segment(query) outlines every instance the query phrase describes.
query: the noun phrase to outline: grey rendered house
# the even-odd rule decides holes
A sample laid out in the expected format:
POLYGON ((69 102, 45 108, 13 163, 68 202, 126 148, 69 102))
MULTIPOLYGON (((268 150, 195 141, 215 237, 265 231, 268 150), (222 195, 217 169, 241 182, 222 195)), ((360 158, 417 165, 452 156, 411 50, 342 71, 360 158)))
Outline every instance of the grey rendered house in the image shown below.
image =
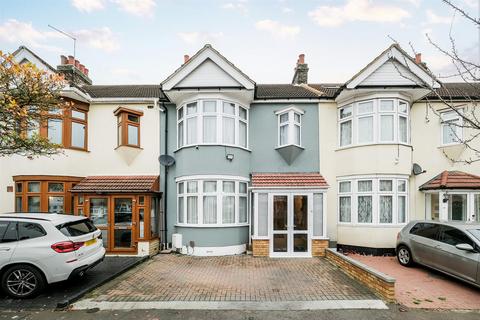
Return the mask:
POLYGON ((169 122, 160 124, 168 129, 169 135, 166 154, 173 155, 176 164, 168 169, 166 193, 168 239, 173 238, 173 245, 184 253, 199 255, 219 255, 244 253, 250 243, 253 247, 253 255, 276 256, 311 256, 320 252, 318 248, 326 246, 323 192, 327 189, 327 184, 319 172, 318 94, 302 86, 286 85, 258 85, 208 44, 190 58, 185 56, 185 63, 161 84, 168 101, 163 105, 169 122))

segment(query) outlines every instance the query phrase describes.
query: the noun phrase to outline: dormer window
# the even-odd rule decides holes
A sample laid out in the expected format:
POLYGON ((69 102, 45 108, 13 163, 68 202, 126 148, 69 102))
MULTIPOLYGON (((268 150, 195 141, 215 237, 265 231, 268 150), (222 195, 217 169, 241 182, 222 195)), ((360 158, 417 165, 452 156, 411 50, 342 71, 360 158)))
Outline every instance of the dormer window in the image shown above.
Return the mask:
POLYGON ((114 112, 114 115, 117 116, 117 140, 118 146, 140 147, 140 119, 142 115, 143 117, 143 112, 122 107, 118 107, 114 112))
POLYGON ((276 112, 278 119, 278 146, 281 147, 291 145, 301 146, 301 119, 304 112, 294 107, 292 107, 276 112))

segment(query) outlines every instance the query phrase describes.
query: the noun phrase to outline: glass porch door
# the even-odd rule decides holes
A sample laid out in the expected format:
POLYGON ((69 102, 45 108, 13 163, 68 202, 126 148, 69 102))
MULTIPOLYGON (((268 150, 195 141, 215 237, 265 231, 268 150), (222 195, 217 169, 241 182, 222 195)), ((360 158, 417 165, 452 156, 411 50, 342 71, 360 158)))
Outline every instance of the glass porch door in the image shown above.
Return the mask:
POLYGON ((113 234, 113 250, 120 251, 129 251, 135 249, 135 241, 134 237, 135 233, 134 212, 134 197, 113 197, 113 222, 111 225, 111 231, 113 234))
POLYGON ((110 235, 109 228, 110 223, 109 212, 109 199, 106 197, 89 197, 87 200, 89 201, 88 206, 88 210, 87 214, 90 218, 96 227, 102 231, 102 237, 103 245, 106 250, 110 249, 109 244, 110 246, 109 235, 110 235))
POLYGON ((309 203, 309 196, 305 194, 277 194, 272 196, 272 222, 271 257, 286 257, 306 257, 311 256, 310 242, 309 203))

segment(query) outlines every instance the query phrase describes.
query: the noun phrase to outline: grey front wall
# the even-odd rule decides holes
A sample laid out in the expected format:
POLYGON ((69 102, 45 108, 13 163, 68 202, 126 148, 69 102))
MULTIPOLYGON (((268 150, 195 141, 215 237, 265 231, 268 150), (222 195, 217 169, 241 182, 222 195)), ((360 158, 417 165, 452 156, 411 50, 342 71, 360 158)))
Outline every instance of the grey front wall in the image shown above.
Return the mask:
MULTIPOLYGON (((203 228, 176 226, 177 216, 177 199, 175 179, 182 176, 199 175, 228 175, 249 178, 251 172, 310 172, 319 171, 318 114, 318 105, 313 103, 307 104, 295 104, 295 106, 306 112, 302 118, 302 144, 305 149, 290 166, 289 166, 276 150, 278 132, 276 111, 281 110, 291 104, 266 104, 262 103, 250 105, 249 124, 249 143, 250 151, 240 148, 220 146, 209 146, 187 147, 177 150, 176 145, 176 106, 172 104, 167 104, 168 112, 168 154, 174 156, 176 160, 175 166, 169 167, 167 181, 168 187, 166 199, 167 203, 167 241, 171 241, 172 234, 177 232, 182 234, 184 245, 191 241, 195 241, 195 246, 204 247, 230 246, 248 243, 248 227, 203 228), (225 158, 226 153, 234 154, 234 160, 230 161, 225 158)), ((165 128, 165 112, 162 121, 162 128, 165 128)), ((162 138, 162 154, 164 154, 165 146, 162 138)), ((161 180, 165 181, 165 173, 163 169, 161 180)), ((165 134, 163 129, 161 135, 165 134)))

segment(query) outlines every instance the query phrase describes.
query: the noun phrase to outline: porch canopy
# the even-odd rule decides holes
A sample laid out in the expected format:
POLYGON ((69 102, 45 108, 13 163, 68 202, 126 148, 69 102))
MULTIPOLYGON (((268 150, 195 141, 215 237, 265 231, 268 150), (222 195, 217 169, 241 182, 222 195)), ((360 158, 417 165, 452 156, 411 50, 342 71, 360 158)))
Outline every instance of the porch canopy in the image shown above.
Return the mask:
POLYGON ((480 189, 480 176, 475 175, 459 171, 444 171, 432 179, 420 186, 419 190, 424 191, 430 190, 449 189, 480 189))
POLYGON ((155 193, 159 192, 159 176, 149 175, 142 176, 138 175, 134 176, 90 176, 83 179, 71 189, 71 193, 155 193))
POLYGON ((327 188, 328 185, 322 174, 313 172, 315 173, 252 173, 252 188, 299 188, 310 189, 327 188))

